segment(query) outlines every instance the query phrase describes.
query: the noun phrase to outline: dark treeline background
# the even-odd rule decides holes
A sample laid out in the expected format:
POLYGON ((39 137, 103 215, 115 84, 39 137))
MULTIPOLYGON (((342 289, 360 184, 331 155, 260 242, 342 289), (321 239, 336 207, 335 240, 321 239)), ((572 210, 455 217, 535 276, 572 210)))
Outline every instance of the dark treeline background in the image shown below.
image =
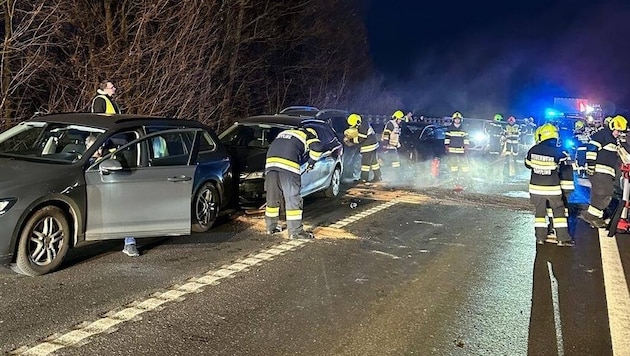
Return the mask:
POLYGON ((124 113, 174 116, 201 121, 218 130, 247 115, 276 112, 288 105, 313 105, 322 108, 339 108, 384 115, 400 104, 400 100, 382 90, 382 78, 373 72, 360 0, 8 0, 0 0, 3 24, 0 28, 4 40, 0 60, 0 116, 7 126, 30 117, 36 112, 57 112, 88 111, 99 80, 111 79, 117 87, 117 100, 124 113))

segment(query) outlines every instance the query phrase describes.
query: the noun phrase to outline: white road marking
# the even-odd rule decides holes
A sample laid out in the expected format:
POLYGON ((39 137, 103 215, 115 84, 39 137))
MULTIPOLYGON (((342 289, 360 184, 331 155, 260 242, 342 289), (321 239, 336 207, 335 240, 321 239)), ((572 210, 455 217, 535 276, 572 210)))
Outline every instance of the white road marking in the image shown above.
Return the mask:
POLYGON ((370 251, 373 253, 382 255, 390 257, 394 259, 399 259, 401 258, 397 256, 392 254, 381 251, 375 250, 370 251))
POLYGON ((617 244, 616 237, 608 237, 608 231, 604 229, 598 229, 604 280, 605 290, 613 352, 614 355, 628 355, 630 348, 630 306, 630 295, 621 260, 617 244))
POLYGON ((132 303, 120 311, 109 311, 101 318, 93 322, 82 322, 70 330, 53 335, 32 346, 23 346, 11 352, 12 355, 29 355, 42 356, 49 355, 63 348, 81 346, 89 342, 92 336, 106 333, 119 325, 136 319, 144 313, 156 310, 165 304, 182 301, 186 295, 202 291, 204 287, 217 285, 224 279, 230 278, 240 272, 248 271, 250 267, 273 259, 273 258, 298 248, 309 241, 290 240, 248 256, 229 265, 225 265, 218 269, 206 272, 203 276, 190 278, 184 285, 174 285, 164 292, 155 294, 147 299, 132 303))
POLYGON ((547 264, 548 270, 551 286, 551 291, 553 308, 554 318, 554 322, 556 334, 557 350, 558 356, 564 356, 564 347, 562 327, 561 317, 560 310, 558 282, 553 272, 553 268, 552 264, 548 260, 547 264))
POLYGON ((327 227, 340 229, 350 224, 359 220, 360 219, 368 216, 397 204, 398 202, 399 201, 395 200, 387 202, 374 207, 338 221, 327 227))
POLYGON ((419 224, 425 224, 433 226, 439 227, 443 226, 443 224, 430 222, 426 221, 415 220, 414 223, 419 224))
MULTIPOLYGON (((219 285, 223 279, 232 278, 236 273, 248 271, 250 267, 273 259, 297 248, 308 242, 304 240, 289 240, 236 261, 229 265, 225 265, 216 270, 210 270, 202 276, 190 278, 186 284, 172 286, 164 293, 155 293, 152 297, 129 304, 126 308, 119 311, 111 311, 104 313, 103 317, 93 322, 83 322, 77 325, 70 330, 52 335, 31 346, 23 346, 11 352, 12 355, 25 355, 46 356, 66 347, 78 347, 89 343, 91 337, 111 331, 115 327, 126 322, 134 320, 147 312, 157 310, 165 304, 183 301, 187 294, 201 292, 205 287, 219 285)), ((340 228, 399 203, 395 199, 358 213, 353 216, 341 220, 328 227, 334 228, 340 228)), ((401 257, 379 251, 372 251, 397 259, 401 257)))

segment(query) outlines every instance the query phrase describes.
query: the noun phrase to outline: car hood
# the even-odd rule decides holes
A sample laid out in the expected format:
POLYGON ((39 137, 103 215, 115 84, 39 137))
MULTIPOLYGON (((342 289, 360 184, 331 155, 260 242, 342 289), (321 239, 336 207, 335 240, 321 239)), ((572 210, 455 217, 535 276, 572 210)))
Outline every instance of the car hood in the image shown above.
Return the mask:
POLYGON ((227 147, 232 156, 234 165, 238 170, 239 173, 249 173, 264 170, 266 158, 267 150, 266 148, 247 147, 227 147))
POLYGON ((50 181, 52 177, 66 175, 74 168, 70 165, 57 164, 28 161, 8 158, 0 158, 0 193, 7 191, 14 191, 18 188, 38 183, 50 181))

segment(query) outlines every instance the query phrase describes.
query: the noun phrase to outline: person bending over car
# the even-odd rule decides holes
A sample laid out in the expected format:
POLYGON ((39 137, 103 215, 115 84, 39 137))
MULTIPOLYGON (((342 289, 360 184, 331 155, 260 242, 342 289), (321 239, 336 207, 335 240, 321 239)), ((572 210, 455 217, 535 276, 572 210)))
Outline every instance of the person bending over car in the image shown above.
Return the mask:
POLYGON ((282 231, 279 220, 281 202, 284 201, 288 233, 291 239, 314 239, 313 234, 304 230, 302 225, 303 201, 300 193, 301 189, 301 157, 307 154, 309 158, 306 171, 311 170, 316 162, 322 155, 323 148, 315 130, 311 128, 299 128, 285 130, 279 133, 271 143, 267 152, 265 168, 266 174, 265 182, 266 200, 265 217, 267 234, 274 234, 282 231))

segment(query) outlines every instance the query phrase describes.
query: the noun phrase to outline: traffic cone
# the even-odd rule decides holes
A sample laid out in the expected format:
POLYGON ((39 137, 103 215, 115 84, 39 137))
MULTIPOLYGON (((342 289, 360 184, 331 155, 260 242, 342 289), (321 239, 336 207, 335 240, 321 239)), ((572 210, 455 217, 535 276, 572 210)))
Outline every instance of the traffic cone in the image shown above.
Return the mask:
POLYGON ((439 177, 440 164, 440 160, 438 157, 434 157, 431 163, 431 173, 432 177, 437 178, 439 177))

